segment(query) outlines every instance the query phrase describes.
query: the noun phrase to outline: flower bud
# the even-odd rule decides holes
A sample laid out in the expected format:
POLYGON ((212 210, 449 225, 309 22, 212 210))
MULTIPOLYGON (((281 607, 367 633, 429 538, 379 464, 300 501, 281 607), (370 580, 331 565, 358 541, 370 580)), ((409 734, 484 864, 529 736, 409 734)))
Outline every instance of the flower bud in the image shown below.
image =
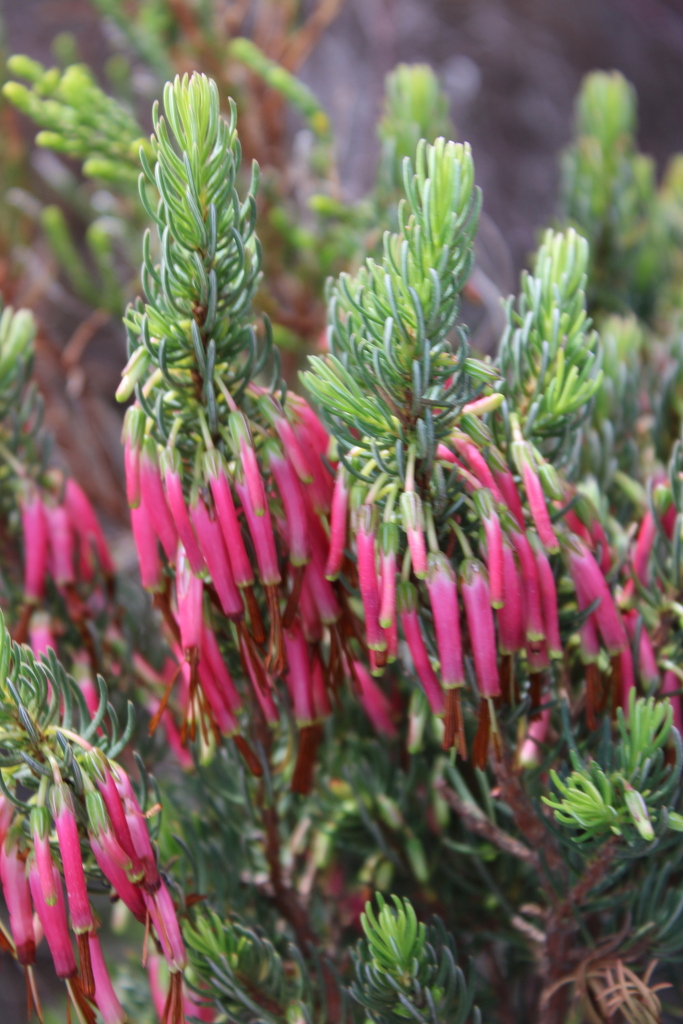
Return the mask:
POLYGON ((15 944, 19 963, 25 966, 35 963, 35 939, 32 920, 31 897, 26 872, 26 861, 20 854, 18 844, 11 838, 7 838, 0 848, 0 879, 9 915, 10 930, 15 944))
POLYGON ((190 518, 198 540, 199 546, 224 613, 228 618, 239 619, 245 614, 242 598, 234 579, 232 569, 220 526, 217 519, 212 519, 202 497, 195 496, 190 505, 190 518))
POLYGON ((247 419, 243 412, 233 411, 229 415, 229 425, 235 449, 239 456, 243 476, 249 495, 251 506, 256 517, 264 516, 266 509, 266 496, 262 478, 247 419))
POLYGON ((330 544, 325 573, 328 579, 333 580, 337 578, 341 570, 346 543, 349 494, 346 468, 340 463, 336 476, 332 500, 330 524, 330 544))
POLYGON ((550 723, 551 709, 547 707, 542 709, 539 715, 531 720, 524 740, 519 750, 518 759, 519 767, 523 769, 537 768, 540 762, 541 746, 546 741, 550 723))
POLYGON ((45 902, 52 907, 57 901, 57 893, 54 881, 54 866, 51 853, 49 838, 52 823, 48 810, 43 806, 37 806, 31 809, 30 818, 30 824, 36 865, 45 902))
POLYGON ((158 463, 156 445, 151 437, 147 437, 143 442, 140 461, 140 476, 141 498, 144 503, 154 530, 170 564, 174 564, 178 542, 178 535, 173 517, 167 503, 158 463))
POLYGON ((176 564, 176 591, 178 610, 178 621, 183 651, 187 657, 187 652, 193 649, 201 651, 203 622, 203 582, 195 576, 191 570, 182 542, 179 541, 176 564))
POLYGON ((142 410, 136 406, 132 406, 127 410, 124 420, 123 432, 124 452, 124 463, 126 482, 126 491, 128 504, 131 509, 137 508, 140 502, 141 495, 140 480, 140 455, 145 425, 145 416, 142 410))
POLYGON ((254 584, 253 571, 246 550, 235 508, 226 466, 219 453, 214 450, 205 454, 205 470, 216 509, 219 524, 222 532, 236 584, 240 588, 254 584))
POLYGON ((580 540, 575 538, 567 546, 567 555, 570 573, 575 587, 580 606, 585 608, 598 599, 599 603, 592 615, 595 621, 602 640, 611 656, 622 652, 628 643, 624 625, 606 581, 592 554, 580 540))
POLYGON ((158 888, 153 895, 145 894, 145 901, 158 936, 164 956, 171 970, 181 972, 187 967, 187 957, 174 905, 165 882, 161 880, 158 888))
POLYGON ((75 977, 78 972, 68 928, 61 878, 56 868, 53 869, 55 889, 58 896, 54 905, 49 905, 44 898, 37 866, 34 862, 29 871, 30 891, 34 907, 48 943, 57 976, 63 979, 75 977))
POLYGON ((269 442, 266 448, 268 464, 278 489, 284 508, 287 521, 289 545, 289 559, 292 565, 297 566, 305 565, 310 560, 310 544, 307 527, 307 511, 299 480, 290 461, 273 442, 269 442))
POLYGON ((365 624, 367 644, 371 650, 386 650, 386 639, 379 623, 379 590, 376 566, 375 539, 375 509, 370 505, 364 505, 358 510, 357 518, 356 543, 359 587, 365 615, 365 624))
POLYGON ((24 547, 24 598, 29 603, 37 603, 43 599, 48 558, 48 526, 44 508, 38 490, 32 487, 22 497, 20 501, 24 547))
POLYGON ((465 682, 462 653, 462 644, 460 630, 460 613, 458 603, 456 576, 449 560, 444 554, 430 555, 427 585, 434 621, 440 664, 441 686, 447 689, 464 686, 465 682))
POLYGON ((396 558, 399 544, 398 529, 396 524, 383 522, 380 527, 380 550, 381 578, 379 622, 383 629, 390 629, 395 625, 396 585, 396 558))
POLYGON ((487 488, 482 488, 474 493, 474 503, 482 523, 486 539, 487 553, 487 566, 488 570, 492 604, 493 608, 501 608, 503 601, 503 541, 500 521, 494 506, 492 493, 487 488))
MULTIPOLYGON (((424 641, 417 611, 417 596, 414 587, 408 583, 401 583, 398 592, 398 605, 402 629, 413 661, 414 667, 428 700, 433 713, 439 716, 443 715, 445 708, 444 694, 431 664, 424 641)), ((454 668, 448 668, 452 675, 457 676, 457 651, 456 658, 452 659, 454 668)), ((449 657, 452 652, 448 651, 449 657)))
POLYGON ((165 488, 168 504, 174 524, 183 546, 193 573, 197 575, 201 574, 205 568, 204 561, 191 524, 184 495, 181 476, 182 470, 182 462, 179 454, 176 449, 166 448, 162 454, 161 461, 165 488))
POLYGON ((154 592, 162 588, 162 574, 157 542, 157 536, 152 525, 147 508, 143 503, 131 509, 131 525, 139 563, 141 582, 144 589, 154 592))
POLYGON ((261 582, 264 587, 275 586, 281 582, 277 553, 269 507, 265 505, 263 513, 259 516, 253 506, 250 492, 245 482, 236 478, 235 487, 244 511, 254 547, 261 582))
POLYGON ((460 589, 462 594, 470 637, 477 681, 482 698, 497 697, 501 693, 497 666, 495 628, 486 571, 481 563, 474 559, 466 559, 460 567, 460 589))
POLYGON ((50 807, 57 834, 62 863, 72 927, 77 935, 94 928, 94 921, 88 895, 76 818, 71 794, 65 783, 57 783, 50 790, 50 807))
POLYGON ((524 647, 524 605, 520 578, 514 553, 509 543, 505 540, 503 546, 503 591, 504 603, 497 611, 498 634, 500 651, 504 655, 511 655, 524 647))

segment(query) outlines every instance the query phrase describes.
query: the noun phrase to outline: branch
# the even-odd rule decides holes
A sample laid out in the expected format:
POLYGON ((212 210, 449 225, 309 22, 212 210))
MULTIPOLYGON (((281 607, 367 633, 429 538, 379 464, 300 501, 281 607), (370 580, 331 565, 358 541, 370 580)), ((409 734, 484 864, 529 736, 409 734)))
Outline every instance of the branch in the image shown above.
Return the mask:
POLYGON ((538 856, 535 851, 510 835, 487 819, 476 806, 465 801, 453 790, 442 781, 437 783, 437 789, 440 795, 445 799, 461 818, 468 829, 486 839, 503 851, 538 870, 539 866, 538 856))

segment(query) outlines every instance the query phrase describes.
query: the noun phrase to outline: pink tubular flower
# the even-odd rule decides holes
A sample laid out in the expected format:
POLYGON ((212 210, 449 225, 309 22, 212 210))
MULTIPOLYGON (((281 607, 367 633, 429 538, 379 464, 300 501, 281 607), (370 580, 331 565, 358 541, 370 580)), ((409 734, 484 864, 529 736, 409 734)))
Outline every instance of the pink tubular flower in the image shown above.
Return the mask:
POLYGON ((52 907, 57 901, 57 893, 54 881, 54 866, 51 853, 49 838, 52 823, 47 809, 43 806, 36 806, 31 810, 30 821, 34 853, 43 895, 46 903, 52 907))
POLYGON ((440 664, 441 686, 447 689, 464 686, 465 682, 463 663, 456 576, 449 560, 444 554, 430 555, 427 585, 434 621, 440 664))
POLYGON ((638 630, 639 618, 638 612, 633 609, 623 615, 627 631, 634 642, 639 634, 638 654, 639 676, 643 689, 648 690, 660 681, 660 675, 654 650, 649 634, 644 622, 640 621, 640 630, 638 630))
POLYGON ((529 724, 526 736, 519 751, 518 762, 520 768, 527 769, 538 767, 540 760, 541 745, 546 741, 550 723, 551 709, 547 706, 529 724))
POLYGON ((380 529, 380 550, 381 576, 379 622, 383 629, 390 629, 395 625, 396 585, 396 559, 398 548, 398 529, 394 523, 382 523, 380 529))
POLYGON ((620 654, 627 645, 627 640, 625 628, 606 581, 593 556, 583 542, 575 538, 566 546, 570 572, 581 608, 585 608, 599 598, 599 604, 592 614, 603 642, 610 655, 620 654))
POLYGON ((284 630, 284 640, 287 657, 288 670, 285 677, 287 688, 293 703, 296 722, 299 726, 311 724, 315 719, 311 673, 308 647, 299 623, 295 620, 292 624, 291 628, 284 630))
POLYGON ((193 649, 201 651, 203 622, 203 582, 195 576, 191 570, 182 542, 179 542, 177 557, 176 580, 176 592, 178 608, 178 621, 184 654, 193 649))
POLYGON ((650 556, 657 533, 656 525, 652 514, 649 510, 643 518, 636 541, 632 558, 633 571, 637 579, 645 586, 649 585, 651 576, 649 565, 650 556))
POLYGON ((519 526, 520 530, 525 531, 525 522, 523 509, 515 481, 511 472, 501 459, 501 468, 494 467, 493 472, 494 477, 502 495, 505 504, 519 526))
POLYGON ((154 530, 145 505, 140 504, 136 507, 131 509, 131 525, 137 552, 142 586, 147 590, 156 591, 161 587, 161 564, 158 550, 156 534, 154 530))
POLYGON ((75 582, 74 561, 74 539, 68 514, 65 507, 61 506, 45 506, 45 513, 47 520, 51 571, 56 584, 61 587, 75 582))
POLYGON ((265 415, 275 428, 282 445, 288 456, 300 481, 304 484, 310 484, 313 480, 313 475, 309 462, 309 458, 302 448, 292 426, 285 416, 281 408, 271 394, 261 396, 259 403, 265 415))
POLYGON ((0 878, 9 915, 10 929, 16 948, 18 962, 25 966, 35 963, 35 940, 32 917, 31 898, 26 872, 26 864, 20 853, 16 843, 10 839, 5 841, 0 849, 0 878))
POLYGON ((241 698, 236 688, 222 655, 215 635, 213 631, 204 624, 202 638, 202 651, 210 667, 214 677, 230 711, 235 712, 241 707, 241 698))
POLYGON ((140 807, 127 774, 121 768, 117 769, 119 778, 116 786, 123 801, 126 820, 134 850, 144 872, 143 881, 143 886, 148 893, 155 892, 161 882, 157 867, 156 860, 146 825, 146 818, 140 807))
POLYGON ((95 932, 91 932, 89 936, 90 955, 95 987, 94 999, 102 1018, 103 1024, 126 1024, 128 1018, 123 1009, 114 990, 103 955, 99 940, 95 932))
POLYGON ((287 396, 287 402, 298 417, 299 421, 294 428, 302 444, 304 451, 307 451, 309 446, 319 455, 326 454, 329 443, 329 436, 324 426, 305 398, 290 391, 287 396), (309 443, 303 444, 302 437, 309 443))
POLYGON ((366 636, 368 647, 372 650, 386 650, 386 639, 379 622, 379 590, 376 566, 374 508, 369 505, 364 505, 358 511, 356 538, 358 574, 359 587, 365 615, 366 636))
POLYGON ((37 489, 31 488, 20 501, 24 547, 24 599, 30 603, 38 603, 44 595, 48 556, 48 525, 43 504, 37 489))
POLYGON ((244 542, 234 503, 226 466, 219 453, 214 450, 205 454, 205 470, 216 509, 219 524, 222 532, 236 584, 241 588, 254 584, 254 575, 244 542))
POLYGON ((93 832, 89 838, 93 853, 100 869, 112 887, 114 892, 131 912, 137 920, 144 923, 146 916, 146 908, 140 887, 131 881, 123 868, 112 859, 93 832))
POLYGON ((399 611, 402 629, 411 655, 416 672, 429 702, 432 712, 438 716, 443 716, 445 709, 444 694, 437 677, 432 667, 424 641, 417 611, 417 602, 414 588, 409 584, 402 584, 399 591, 399 611))
POLYGON ((551 659, 561 659, 563 655, 563 649, 560 635, 556 583, 553 571, 545 551, 537 544, 535 556, 537 570, 541 594, 544 629, 548 653, 551 659))
POLYGON ((145 893, 145 901, 158 936, 164 956, 171 970, 182 972, 187 965, 187 956, 179 925, 175 908, 166 884, 161 879, 160 885, 153 896, 145 893))
POLYGON ((38 657, 41 655, 46 655, 49 649, 57 650, 57 645, 51 629, 51 620, 49 614, 45 612, 34 612, 29 621, 29 643, 34 654, 38 657))
POLYGON ((504 655, 511 655, 524 647, 524 625, 522 589, 514 553, 506 539, 503 545, 503 589, 504 603, 497 611, 498 632, 500 652, 504 655))
POLYGON ((403 529, 406 534, 410 551, 413 571, 418 579, 424 579, 427 574, 427 553, 424 534, 424 516, 421 499, 414 491, 406 491, 401 495, 400 502, 403 529))
POLYGON ((521 456, 521 472, 529 504, 529 509, 541 542, 549 552, 557 552, 560 547, 550 519, 541 482, 531 461, 532 455, 521 456))
POLYGON ((503 496, 485 459, 475 444, 465 435, 456 432, 450 440, 456 450, 465 460, 474 474, 484 487, 488 488, 492 492, 495 502, 503 503, 503 496))
POLYGON ((322 639, 323 631, 323 626, 317 603, 311 583, 310 563, 306 568, 300 595, 298 611, 306 641, 310 644, 317 644, 322 639))
POLYGON ((291 462, 274 443, 270 443, 266 450, 268 464, 282 500, 287 521, 289 540, 289 560, 293 566, 304 566, 310 559, 310 543, 307 526, 307 510, 299 480, 291 462))
POLYGON ((683 684, 676 674, 670 670, 665 670, 660 691, 660 695, 665 698, 668 694, 673 710, 673 719, 674 725, 683 738, 683 711, 680 694, 676 692, 680 690, 683 684))
POLYGON ((277 553, 270 512, 267 503, 263 515, 257 516, 251 502, 251 495, 245 482, 236 479, 235 487, 244 511, 254 547, 261 582, 265 587, 278 585, 281 581, 281 575, 279 570, 277 553))
POLYGON ((90 715, 94 717, 99 707, 100 700, 99 693, 93 678, 90 657, 86 651, 76 651, 73 658, 72 675, 82 693, 90 715))
POLYGON ((85 492, 72 477, 66 480, 64 502, 71 525, 79 536, 82 549, 88 545, 93 549, 103 572, 107 575, 115 574, 115 568, 108 545, 96 514, 85 492))
POLYGON ((30 892, 34 907, 48 943, 57 976, 63 979, 72 978, 78 973, 68 928, 61 878, 56 868, 54 868, 54 881, 57 897, 55 904, 51 906, 45 902, 37 867, 34 861, 29 870, 30 892))
POLYGON ((349 491, 345 467, 340 463, 336 476, 331 507, 330 530, 330 544, 325 571, 326 577, 330 580, 336 579, 340 573, 346 544, 349 491))
POLYGON ((132 406, 127 410, 124 420, 123 432, 124 452, 124 463, 126 482, 126 491, 128 504, 131 509, 137 508, 141 499, 140 476, 140 456, 145 424, 145 416, 142 410, 136 406, 132 406))
POLYGON ((178 535, 175 523, 168 506, 160 473, 155 442, 149 437, 143 442, 140 464, 140 478, 141 498, 146 508, 154 530, 170 564, 174 564, 178 542, 178 535))
POLYGON ((360 661, 353 661, 354 673, 360 688, 360 699, 366 713, 377 733, 392 738, 396 736, 397 730, 392 718, 390 702, 379 686, 372 678, 366 667, 360 661))
POLYGON ((467 559, 460 568, 460 588, 463 598, 478 684, 482 697, 487 698, 500 696, 500 687, 496 654, 495 626, 490 601, 490 594, 486 572, 483 565, 475 559, 467 559))
POLYGON ((181 476, 181 461, 178 452, 174 449, 166 449, 162 454, 162 465, 166 495, 172 518, 179 537, 185 550, 193 573, 200 574, 205 568, 204 561, 191 524, 183 491, 181 476))
POLYGON ((50 794, 51 811, 57 834, 62 863, 72 927, 77 936, 94 928, 94 921, 88 895, 76 818, 71 793, 64 783, 53 785, 50 794))
POLYGON ((104 754, 95 748, 89 752, 88 759, 90 773, 94 779, 99 791, 102 796, 117 841, 131 860, 130 878, 137 881, 143 878, 143 865, 137 855, 133 842, 122 798, 113 776, 108 762, 104 754))
MULTIPOLYGON (((198 664, 198 670, 201 687, 216 723, 222 734, 229 737, 238 732, 239 724, 229 708, 228 702, 218 685, 208 660, 202 655, 198 664)), ((189 666, 185 665, 182 670, 189 672, 189 666)))
POLYGON ((229 424, 234 444, 239 453, 239 457, 244 480, 249 494, 251 506, 256 517, 262 517, 265 513, 267 504, 264 486, 247 418, 242 412, 232 411, 229 415, 229 424))
POLYGON ((190 517, 204 559, 223 610, 227 617, 233 619, 241 618, 244 613, 242 597, 236 584, 220 526, 217 520, 212 519, 202 498, 197 496, 190 504, 190 517))
POLYGON ((509 535, 518 558, 521 574, 522 593, 525 613, 525 635, 530 644, 534 645, 543 640, 545 636, 543 619, 541 607, 541 592, 537 566, 531 547, 526 534, 515 530, 510 530, 509 535))
POLYGON ((481 488, 475 493, 474 500, 485 532, 487 551, 487 567, 488 571, 492 606, 499 609, 503 603, 503 539, 500 521, 494 506, 493 497, 490 491, 485 488, 481 488))

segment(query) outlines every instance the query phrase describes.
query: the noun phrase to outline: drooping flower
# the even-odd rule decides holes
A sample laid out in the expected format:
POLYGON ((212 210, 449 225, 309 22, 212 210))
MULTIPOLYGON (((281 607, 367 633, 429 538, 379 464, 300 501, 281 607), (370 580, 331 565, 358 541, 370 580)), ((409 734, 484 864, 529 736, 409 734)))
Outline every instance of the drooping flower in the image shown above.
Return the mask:
POLYGON ((486 488, 479 488, 474 495, 474 502, 483 526, 486 539, 486 559, 491 597, 491 603, 494 608, 500 608, 503 603, 503 537, 500 521, 494 505, 492 492, 486 488))
POLYGON ((524 602, 522 594, 522 587, 513 549, 505 538, 503 546, 503 604, 496 612, 498 627, 499 649, 504 656, 510 656, 524 647, 524 602))
POLYGON ((289 629, 284 630, 284 640, 288 669, 285 676, 286 685, 293 704, 295 717, 299 730, 299 747, 291 785, 293 792, 306 793, 310 790, 320 731, 316 724, 316 719, 309 651, 299 623, 295 620, 289 629))
POLYGON ((175 563, 178 540, 178 532, 166 498, 158 462, 156 445, 151 437, 146 437, 142 446, 140 462, 140 477, 141 499, 145 506, 154 530, 171 565, 175 563))
POLYGON ((609 654, 613 656, 621 653, 627 645, 627 639, 624 625, 604 576, 593 556, 584 543, 577 538, 573 538, 566 544, 566 549, 570 572, 581 608, 587 607, 595 601, 600 601, 592 614, 603 642, 609 654))
POLYGON ((269 508, 266 503, 262 514, 258 515, 252 504, 251 494, 244 479, 235 478, 235 488, 245 514, 256 556, 260 580, 264 587, 273 587, 278 585, 281 581, 277 552, 269 508))
POLYGON ((178 609, 178 621, 182 646, 185 657, 190 658, 192 651, 200 652, 202 644, 203 616, 203 583, 191 570, 182 542, 179 541, 176 564, 176 590, 178 609))
POLYGON ((245 546, 233 499, 229 478, 224 461, 215 449, 205 454, 205 471, 211 491, 236 584, 239 588, 251 587, 254 582, 253 570, 245 546))
POLYGON ((145 415, 139 407, 134 405, 128 408, 124 420, 122 439, 124 444, 124 464, 126 483, 126 492, 128 504, 131 509, 138 508, 141 498, 140 475, 140 457, 145 425, 145 415))
POLYGON ((274 479, 283 504, 288 527, 289 559, 294 567, 304 566, 310 559, 310 541, 307 528, 307 510, 299 479, 290 460, 273 441, 266 445, 265 451, 269 467, 274 479))
POLYGON ((491 733, 498 753, 499 741, 492 699, 501 695, 496 652, 495 625, 490 600, 490 593, 486 571, 482 563, 475 559, 466 559, 460 567, 459 580, 470 638, 477 682, 481 696, 479 711, 479 722, 473 749, 473 764, 483 768, 487 759, 489 738, 491 733))
POLYGON ((57 899, 57 893, 54 881, 54 865, 51 852, 49 837, 52 825, 51 819, 47 808, 43 806, 34 806, 30 814, 30 824, 35 860, 39 875, 44 899, 48 905, 53 906, 57 899))
POLYGON ((77 937, 81 967, 83 990, 87 996, 92 996, 94 988, 89 956, 89 948, 87 933, 94 929, 95 924, 88 895, 77 823, 73 801, 70 791, 66 785, 60 782, 52 786, 50 793, 50 808, 56 830, 61 858, 72 928, 77 937))
POLYGON ((57 586, 67 586, 75 582, 74 558, 74 537, 66 508, 62 505, 53 506, 45 505, 45 514, 47 521, 49 548, 50 570, 57 586))
POLYGON ((325 569, 325 574, 330 581, 337 578, 341 570, 346 543, 349 494, 346 468, 340 463, 336 475, 331 507, 329 552, 325 569))
POLYGON ((26 873, 26 857, 21 855, 17 841, 10 835, 0 846, 0 879, 9 915, 10 929, 15 946, 19 963, 26 967, 34 963, 36 945, 34 933, 30 891, 26 873))
POLYGON ((427 585, 433 617, 440 663, 441 686, 446 690, 446 712, 444 746, 447 750, 454 744, 457 736, 461 756, 465 757, 464 734, 458 691, 465 684, 456 577, 450 562, 444 554, 430 555, 427 585))
POLYGON ((418 579, 424 579, 427 574, 427 552, 424 533, 424 515, 421 498, 414 490, 407 490, 401 495, 400 502, 402 525, 407 537, 412 563, 413 572, 418 579))
POLYGON ((380 601, 376 562, 375 538, 376 534, 376 511, 372 505, 363 505, 357 510, 356 543, 359 587, 365 615, 366 640, 369 648, 375 651, 384 651, 388 645, 379 621, 380 601))
MULTIPOLYGON (((398 592, 398 605, 401 625, 417 675, 421 683, 433 713, 441 717, 445 711, 444 694, 430 661, 424 640, 417 610, 417 596, 414 587, 408 583, 401 583, 398 592)), ((448 650, 449 657, 452 652, 448 650)))
POLYGON ((44 507, 37 488, 31 487, 21 496, 20 501, 24 547, 24 600, 32 604, 40 602, 44 594, 48 555, 48 527, 44 507))
POLYGON ((555 579, 550 562, 544 550, 540 545, 536 544, 535 551, 535 558, 541 594, 543 621, 546 645, 549 657, 553 659, 561 659, 563 655, 563 647, 560 634, 557 594, 555 579))
POLYGON ((197 495, 190 502, 190 518, 205 562, 211 577, 211 581, 220 601, 223 611, 228 618, 238 619, 244 616, 244 606, 240 592, 236 584, 220 526, 216 519, 212 519, 202 498, 197 495))
POLYGON ((129 1020, 114 990, 104 958, 98 936, 94 931, 89 934, 90 956, 95 986, 94 999, 102 1018, 103 1024, 125 1024, 129 1020))
POLYGON ((544 625, 541 604, 541 591, 537 565, 529 542, 525 533, 511 529, 508 533, 518 559, 521 575, 522 597, 525 616, 525 637, 531 646, 538 645, 545 638, 544 625))
POLYGON ((63 979, 73 979, 78 972, 68 927, 61 877, 55 866, 54 870, 54 884, 57 897, 53 905, 48 904, 44 897, 38 869, 34 861, 29 870, 30 893, 36 913, 48 944, 57 976, 63 979))
POLYGON ((202 573, 205 567, 204 560, 192 527, 182 485, 182 465, 179 453, 173 448, 167 448, 162 452, 161 461, 166 497, 176 530, 187 556, 192 572, 197 575, 202 573))
POLYGON ((103 573, 108 576, 114 576, 115 568, 107 542, 96 514, 85 492, 73 478, 68 478, 65 485, 64 502, 71 526, 79 538, 80 552, 80 571, 82 575, 85 564, 89 562, 89 552, 93 551, 103 573))
POLYGON ((364 709, 377 733, 392 738, 396 736, 397 730, 393 720, 390 703, 386 695, 372 677, 363 663, 354 660, 353 665, 353 672, 360 689, 360 699, 364 709))
POLYGON ((137 552, 142 586, 147 590, 154 592, 160 589, 162 584, 162 573, 156 534, 152 525, 146 506, 142 503, 131 509, 131 523, 134 540, 137 552))

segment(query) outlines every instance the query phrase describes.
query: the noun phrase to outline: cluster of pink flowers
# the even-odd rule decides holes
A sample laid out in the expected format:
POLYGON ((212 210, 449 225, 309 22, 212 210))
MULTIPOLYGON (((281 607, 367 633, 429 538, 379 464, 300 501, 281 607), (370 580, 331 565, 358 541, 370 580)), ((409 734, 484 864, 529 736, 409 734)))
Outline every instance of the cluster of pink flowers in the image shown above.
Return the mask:
POLYGON ((339 679, 353 671, 342 617, 351 617, 338 588, 326 578, 325 570, 330 548, 328 518, 333 501, 333 478, 324 462, 330 437, 306 401, 291 395, 284 410, 270 394, 251 384, 250 391, 258 419, 256 425, 235 407, 229 414, 230 461, 211 445, 198 461, 188 491, 180 454, 171 444, 162 451, 146 433, 145 415, 136 406, 128 410, 124 430, 127 490, 143 585, 153 593, 164 614, 177 665, 184 738, 207 722, 216 734, 233 738, 253 772, 261 774, 261 764, 242 733, 238 717, 243 697, 233 680, 212 623, 218 610, 234 625, 220 634, 237 656, 263 719, 270 725, 279 721, 275 679, 283 679, 299 730, 299 754, 291 786, 303 793, 309 789, 323 718, 331 712, 330 694, 339 679), (322 635, 332 636, 330 657, 322 658, 322 635))
POLYGON ((51 578, 64 599, 68 611, 75 622, 87 616, 89 609, 80 596, 78 588, 80 584, 88 584, 87 601, 94 609, 104 601, 106 590, 115 572, 114 563, 98 519, 86 494, 75 480, 67 478, 65 482, 60 479, 51 491, 43 491, 33 482, 23 482, 20 494, 20 506, 24 547, 24 608, 22 617, 15 631, 15 638, 22 642, 30 633, 32 646, 39 651, 55 645, 51 634, 49 618, 42 610, 47 579, 51 578))
POLYGON ((22 816, 6 798, 0 796, 0 874, 17 960, 29 970, 35 961, 36 945, 45 936, 57 975, 65 981, 81 1018, 94 1022, 92 1005, 96 1005, 105 1024, 124 1024, 128 1019, 111 984, 97 934, 98 921, 89 900, 82 847, 87 843, 115 898, 121 900, 138 920, 147 925, 169 967, 171 982, 162 1015, 163 1024, 180 1024, 184 1019, 182 973, 188 962, 177 915, 169 890, 159 872, 146 821, 126 772, 94 747, 83 756, 84 814, 77 813, 75 795, 53 763, 54 780, 49 787, 41 786, 37 800, 30 813, 28 835, 22 827, 22 816), (87 841, 79 824, 79 818, 87 819, 87 841), (70 934, 76 935, 78 954, 77 963, 70 934))
MULTIPOLYGON (((483 450, 468 434, 456 429, 447 443, 437 447, 437 461, 460 474, 480 526, 477 538, 464 532, 459 517, 454 517, 449 552, 440 551, 430 508, 418 495, 410 463, 397 514, 391 501, 385 504, 382 523, 370 489, 353 508, 354 489, 343 466, 338 468, 331 517, 330 550, 326 570, 331 579, 341 571, 345 547, 355 545, 359 587, 365 615, 365 636, 372 668, 379 674, 384 664, 396 659, 398 619, 416 672, 434 714, 444 719, 444 748, 455 746, 464 757, 467 753, 459 695, 466 683, 464 652, 471 652, 479 697, 479 726, 472 753, 476 764, 486 763, 490 738, 499 745, 494 708, 499 699, 515 700, 515 661, 520 653, 526 658, 532 710, 537 716, 551 660, 563 658, 555 573, 549 557, 561 550, 581 611, 593 606, 581 629, 581 651, 588 670, 603 648, 613 663, 609 681, 619 701, 628 706, 628 673, 622 666, 630 657, 627 629, 604 576, 612 561, 605 534, 596 518, 589 528, 573 513, 556 527, 550 514, 568 500, 535 450, 516 433, 512 451, 526 497, 527 517, 517 483, 503 456, 490 444, 483 450), (407 552, 398 569, 398 522, 405 536, 407 552), (452 554, 457 545, 462 553, 457 573, 452 554), (428 650, 432 642, 438 655, 438 672, 428 650), (420 610, 421 599, 430 613, 424 616, 420 610), (472 557, 475 543, 481 557, 472 557), (549 489, 554 505, 545 496, 549 489)), ((591 725, 604 698, 599 673, 594 691, 587 693, 587 714, 591 725)))

